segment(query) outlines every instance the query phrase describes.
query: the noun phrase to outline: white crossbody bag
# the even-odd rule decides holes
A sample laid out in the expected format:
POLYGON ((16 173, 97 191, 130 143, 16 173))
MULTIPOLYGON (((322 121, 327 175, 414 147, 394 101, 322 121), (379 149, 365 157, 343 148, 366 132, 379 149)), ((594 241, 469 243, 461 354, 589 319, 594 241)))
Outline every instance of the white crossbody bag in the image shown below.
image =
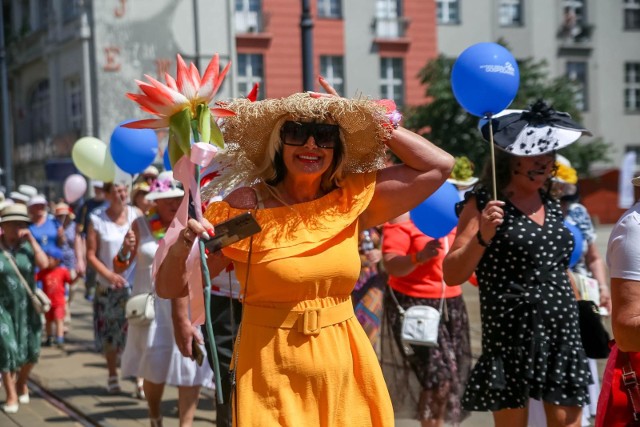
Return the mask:
POLYGON ((404 344, 411 344, 421 346, 434 347, 438 347, 438 334, 441 315, 444 305, 445 284, 443 283, 439 309, 425 305, 416 305, 404 310, 399 303, 392 288, 389 286, 390 293, 402 318, 401 339, 404 344))
MULTIPOLYGON (((389 286, 390 293, 402 318, 401 339, 405 346, 410 344, 419 346, 434 347, 438 347, 438 334, 440 321, 444 306, 445 289, 446 285, 443 279, 439 309, 425 305, 415 305, 405 310, 400 305, 391 286, 389 286)), ((448 252, 448 238, 444 238, 445 253, 448 252)))

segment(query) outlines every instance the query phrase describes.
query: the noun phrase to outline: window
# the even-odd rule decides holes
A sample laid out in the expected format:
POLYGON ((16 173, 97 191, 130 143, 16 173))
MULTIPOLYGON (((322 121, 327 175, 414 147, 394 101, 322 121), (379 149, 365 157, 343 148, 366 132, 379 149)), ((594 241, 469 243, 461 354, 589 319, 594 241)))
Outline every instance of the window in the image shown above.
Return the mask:
POLYGON ((49 0, 38 0, 36 4, 35 20, 34 25, 34 29, 38 30, 41 29, 46 29, 48 25, 49 5, 48 6, 49 0))
POLYGON ((341 18, 342 14, 341 7, 341 0, 318 0, 318 16, 322 18, 341 18))
POLYGON ((66 107, 65 111, 67 130, 82 130, 83 125, 82 90, 81 83, 79 78, 66 79, 64 89, 65 93, 66 107))
POLYGON ((640 112, 640 63, 625 63, 625 88, 624 90, 625 110, 629 112, 640 112))
POLYGON ((624 30, 640 30, 640 0, 624 0, 624 30))
POLYGON ((395 38, 404 36, 404 26, 400 11, 398 0, 376 0, 376 10, 375 21, 376 37, 383 38, 395 38))
POLYGON ((577 43, 586 42, 590 40, 594 25, 588 24, 586 2, 583 0, 562 0, 562 11, 563 17, 558 36, 566 41, 577 43))
POLYGON ((263 56, 259 54, 239 54, 237 55, 238 59, 238 92, 241 96, 245 96, 252 90, 254 83, 260 83, 258 99, 264 98, 263 71, 263 56))
POLYGON ((588 111, 587 87, 587 62, 578 62, 568 61, 566 67, 566 75, 575 85, 576 91, 574 95, 574 101, 577 108, 581 111, 588 111))
POLYGON ((399 105, 403 105, 404 101, 403 68, 403 62, 402 58, 381 58, 380 69, 380 92, 381 98, 392 99, 399 105))
POLYGON ((327 81, 331 85, 335 88, 338 93, 344 96, 345 93, 344 88, 344 75, 343 58, 340 56, 320 56, 320 66, 321 74, 327 81))
POLYGON ((522 13, 522 0, 500 0, 498 14, 499 12, 499 24, 506 27, 511 26, 520 26, 523 24, 522 13))
POLYGON ((235 0, 235 19, 236 31, 240 33, 258 32, 261 31, 261 7, 260 0, 235 0))
POLYGON ((80 7, 79 2, 81 0, 66 0, 62 2, 62 17, 64 21, 70 20, 78 16, 80 11, 80 7))
POLYGON ((563 10, 566 20, 568 16, 575 24, 579 26, 583 25, 587 23, 586 11, 586 7, 585 0, 562 0, 563 10))
POLYGON ((28 116, 29 138, 23 143, 32 143, 49 135, 51 129, 50 100, 49 84, 48 80, 42 80, 32 91, 28 99, 28 116))
POLYGON ((459 24, 460 22, 459 0, 436 0, 437 10, 437 24, 459 24))

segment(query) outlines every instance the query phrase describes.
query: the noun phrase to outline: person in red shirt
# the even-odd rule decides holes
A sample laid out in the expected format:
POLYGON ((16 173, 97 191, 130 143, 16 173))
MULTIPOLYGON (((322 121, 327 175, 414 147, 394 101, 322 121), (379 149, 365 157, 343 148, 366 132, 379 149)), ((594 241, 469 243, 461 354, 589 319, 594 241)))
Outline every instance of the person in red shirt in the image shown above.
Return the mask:
POLYGON ((35 278, 42 283, 43 290, 51 301, 51 309, 45 314, 47 338, 44 346, 51 346, 54 340, 53 331, 53 326, 55 322, 56 334, 55 340, 58 347, 63 348, 64 344, 64 321, 66 310, 65 285, 70 285, 74 282, 68 269, 60 265, 63 258, 63 254, 62 250, 54 246, 49 246, 44 248, 49 260, 49 267, 38 272, 35 278))
POLYGON ((422 426, 440 426, 447 422, 457 425, 469 415, 463 408, 460 401, 471 368, 471 357, 468 316, 462 295, 461 286, 447 286, 443 279, 442 262, 455 237, 455 228, 445 237, 438 239, 431 238, 420 231, 406 213, 383 225, 382 248, 384 265, 389 276, 388 282, 389 288, 385 301, 385 312, 401 356, 413 372, 421 389, 409 392, 418 404, 418 418, 422 426), (402 317, 398 305, 404 310, 416 305, 428 305, 442 311, 438 334, 438 347, 428 347, 404 343, 401 338, 402 317))

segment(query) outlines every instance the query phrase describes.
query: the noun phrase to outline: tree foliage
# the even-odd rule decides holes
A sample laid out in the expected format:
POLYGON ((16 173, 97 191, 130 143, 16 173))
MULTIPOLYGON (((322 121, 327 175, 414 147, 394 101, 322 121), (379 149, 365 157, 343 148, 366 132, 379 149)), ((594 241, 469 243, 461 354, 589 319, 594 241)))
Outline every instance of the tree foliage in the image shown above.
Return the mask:
MULTIPOLYGON (((405 125, 421 134, 434 143, 455 156, 466 156, 476 164, 476 174, 490 151, 488 143, 483 140, 477 128, 480 119, 468 113, 457 103, 452 91, 450 77, 455 58, 442 55, 428 62, 419 75, 422 84, 426 86, 426 95, 429 101, 425 104, 408 109, 405 113, 405 125)), ((509 109, 526 109, 538 99, 542 99, 559 111, 567 112, 579 123, 582 118, 580 112, 575 105, 575 94, 578 89, 574 83, 565 77, 550 78, 545 60, 536 61, 531 58, 518 60, 520 75, 520 84, 518 94, 509 109)), ((581 175, 587 175, 590 165, 595 161, 607 161, 608 145, 598 138, 588 142, 580 141, 560 151, 568 158, 581 175)))

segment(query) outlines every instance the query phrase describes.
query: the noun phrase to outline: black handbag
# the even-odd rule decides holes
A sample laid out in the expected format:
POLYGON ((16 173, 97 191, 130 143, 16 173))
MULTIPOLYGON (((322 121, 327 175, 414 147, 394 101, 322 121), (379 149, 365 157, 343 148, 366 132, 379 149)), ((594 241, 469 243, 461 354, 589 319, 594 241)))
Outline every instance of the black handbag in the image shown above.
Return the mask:
POLYGON ((599 359, 608 358, 610 351, 609 344, 610 337, 602 322, 598 307, 593 301, 587 300, 578 300, 579 319, 580 333, 582 341, 587 357, 594 359, 599 359))

